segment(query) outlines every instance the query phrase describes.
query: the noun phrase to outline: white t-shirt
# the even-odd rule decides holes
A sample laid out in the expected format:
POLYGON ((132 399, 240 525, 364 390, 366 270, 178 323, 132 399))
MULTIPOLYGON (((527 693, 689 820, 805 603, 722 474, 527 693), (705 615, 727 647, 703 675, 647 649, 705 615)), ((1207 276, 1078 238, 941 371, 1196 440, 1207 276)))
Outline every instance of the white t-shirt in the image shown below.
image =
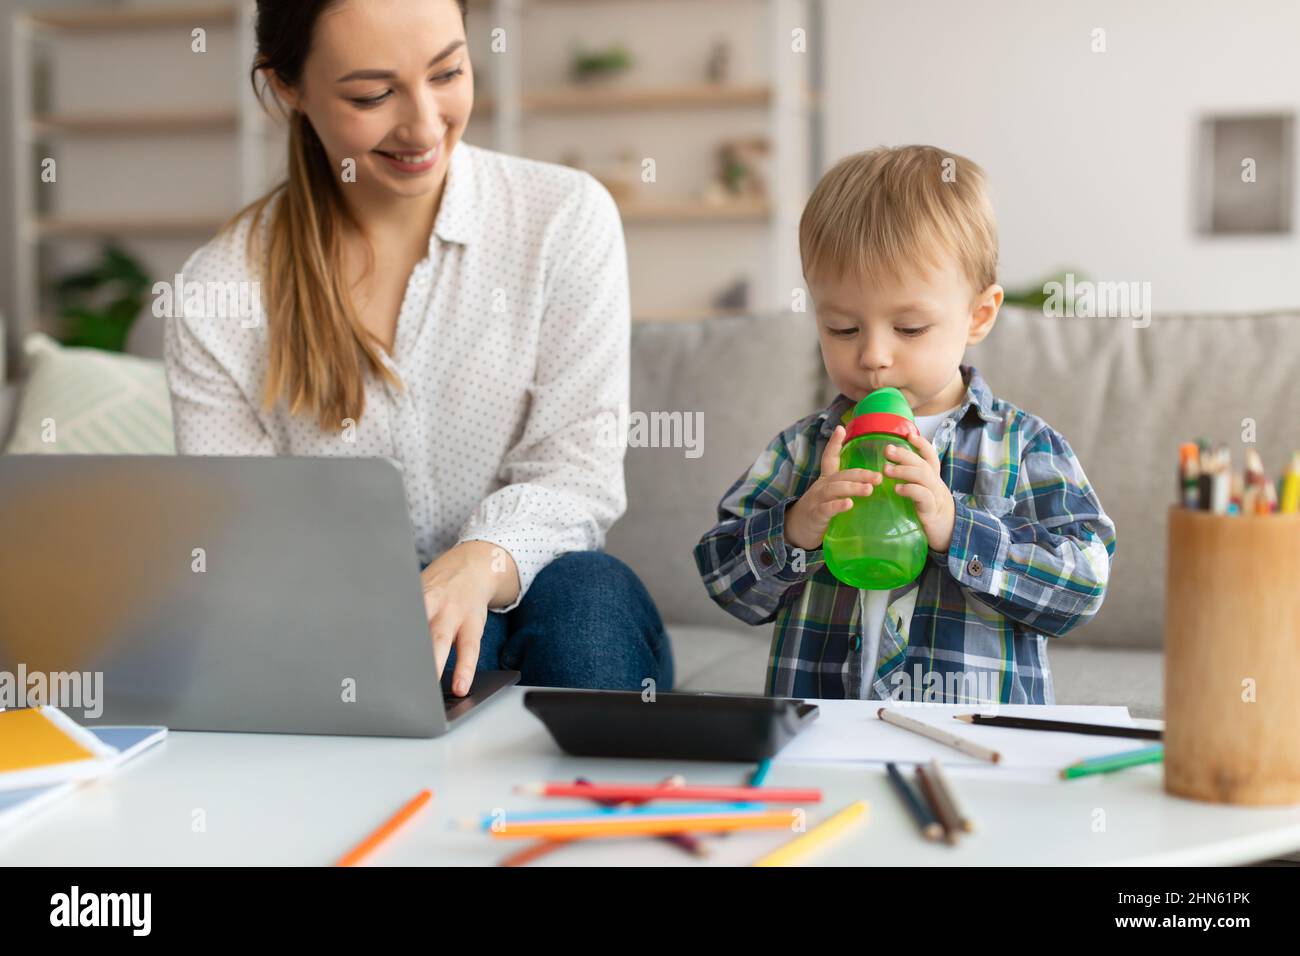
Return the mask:
MULTIPOLYGON (((859 591, 859 609, 862 626, 862 639, 863 653, 877 658, 869 668, 864 657, 864 679, 861 693, 869 700, 873 695, 871 688, 874 681, 874 673, 880 663, 879 658, 880 636, 883 632, 886 616, 891 609, 899 616, 899 631, 901 635, 907 635, 916 598, 917 591, 914 586, 909 592, 895 600, 891 605, 882 600, 869 600, 869 592, 859 591), (868 635, 876 636, 876 640, 869 640, 868 635)), ((955 406, 945 411, 931 415, 914 417, 919 432, 932 443, 941 423, 960 406, 955 406)))
MULTIPOLYGON (((184 306, 166 319, 164 341, 177 453, 188 455, 385 456, 401 473, 416 550, 422 564, 467 539, 494 542, 509 552, 519 568, 521 600, 537 573, 559 553, 600 548, 606 532, 625 509, 624 442, 610 439, 629 402, 630 309, 626 253, 619 213, 608 191, 587 173, 557 165, 514 157, 461 142, 453 149, 441 203, 424 258, 413 268, 401 303, 392 355, 380 353, 406 387, 404 391, 366 371, 364 412, 348 431, 322 430, 313 418, 289 415, 283 398, 267 413, 260 407, 270 339, 259 299, 251 316, 228 315, 226 309, 184 306)), ((258 281, 260 270, 243 255, 248 218, 195 252, 183 266, 184 285, 207 289, 258 281)))

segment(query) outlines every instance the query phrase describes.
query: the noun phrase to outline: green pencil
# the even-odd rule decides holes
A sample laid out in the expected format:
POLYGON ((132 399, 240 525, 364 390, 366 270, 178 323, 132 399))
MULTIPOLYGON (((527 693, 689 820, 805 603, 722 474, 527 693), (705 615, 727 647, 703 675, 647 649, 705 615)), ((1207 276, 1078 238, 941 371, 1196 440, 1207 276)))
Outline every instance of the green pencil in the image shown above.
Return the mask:
POLYGON ((1094 774, 1111 772, 1139 765, 1159 762, 1163 761, 1163 744, 1087 759, 1060 770, 1061 779, 1071 779, 1094 774))

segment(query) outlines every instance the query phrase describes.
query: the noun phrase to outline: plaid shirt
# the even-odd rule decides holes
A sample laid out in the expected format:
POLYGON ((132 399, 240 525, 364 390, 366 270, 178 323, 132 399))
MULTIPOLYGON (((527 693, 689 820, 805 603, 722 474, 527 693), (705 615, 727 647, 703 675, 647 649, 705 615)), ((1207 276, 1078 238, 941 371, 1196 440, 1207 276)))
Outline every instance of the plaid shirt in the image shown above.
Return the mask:
POLYGON ((951 702, 1054 703, 1054 695, 1046 651, 1047 637, 1062 635, 1094 615, 1104 599, 1116 532, 1067 441, 1041 419, 994 397, 974 366, 960 367, 968 390, 960 406, 941 423, 934 440, 944 482, 954 493, 955 523, 948 553, 931 550, 918 580, 891 592, 872 683, 864 681, 862 592, 838 581, 826 566, 821 548, 805 552, 785 544, 783 529, 785 511, 817 478, 821 455, 836 424, 847 422, 855 403, 841 393, 828 407, 799 421, 776 437, 719 502, 718 521, 693 550, 696 563, 712 600, 750 625, 775 621, 765 690, 768 695, 808 698, 886 698, 951 702))

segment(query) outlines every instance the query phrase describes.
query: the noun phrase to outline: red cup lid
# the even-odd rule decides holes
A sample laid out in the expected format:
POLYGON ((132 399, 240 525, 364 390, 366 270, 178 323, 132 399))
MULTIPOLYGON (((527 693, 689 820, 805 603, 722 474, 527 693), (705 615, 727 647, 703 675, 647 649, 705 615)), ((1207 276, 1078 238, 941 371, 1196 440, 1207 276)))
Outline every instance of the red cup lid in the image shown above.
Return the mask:
POLYGON ((846 433, 845 444, 855 438, 868 434, 884 434, 895 435, 911 443, 915 443, 920 434, 915 422, 904 417, 888 413, 870 413, 858 416, 851 421, 846 433))

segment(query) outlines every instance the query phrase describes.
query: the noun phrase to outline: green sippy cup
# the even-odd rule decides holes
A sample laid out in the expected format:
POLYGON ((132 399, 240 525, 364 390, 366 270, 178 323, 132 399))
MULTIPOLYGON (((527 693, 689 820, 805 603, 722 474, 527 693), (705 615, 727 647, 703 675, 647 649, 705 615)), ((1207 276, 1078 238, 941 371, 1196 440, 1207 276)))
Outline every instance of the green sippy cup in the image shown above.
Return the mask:
POLYGON ((840 461, 841 470, 862 468, 881 472, 883 480, 869 496, 853 497, 853 507, 832 517, 822 543, 826 565, 838 580, 857 589, 890 590, 910 583, 919 576, 927 558, 928 542, 911 499, 895 493, 896 480, 884 474, 886 446, 893 444, 911 447, 911 440, 920 435, 910 408, 899 390, 887 387, 875 390, 857 403, 846 433, 840 461))

